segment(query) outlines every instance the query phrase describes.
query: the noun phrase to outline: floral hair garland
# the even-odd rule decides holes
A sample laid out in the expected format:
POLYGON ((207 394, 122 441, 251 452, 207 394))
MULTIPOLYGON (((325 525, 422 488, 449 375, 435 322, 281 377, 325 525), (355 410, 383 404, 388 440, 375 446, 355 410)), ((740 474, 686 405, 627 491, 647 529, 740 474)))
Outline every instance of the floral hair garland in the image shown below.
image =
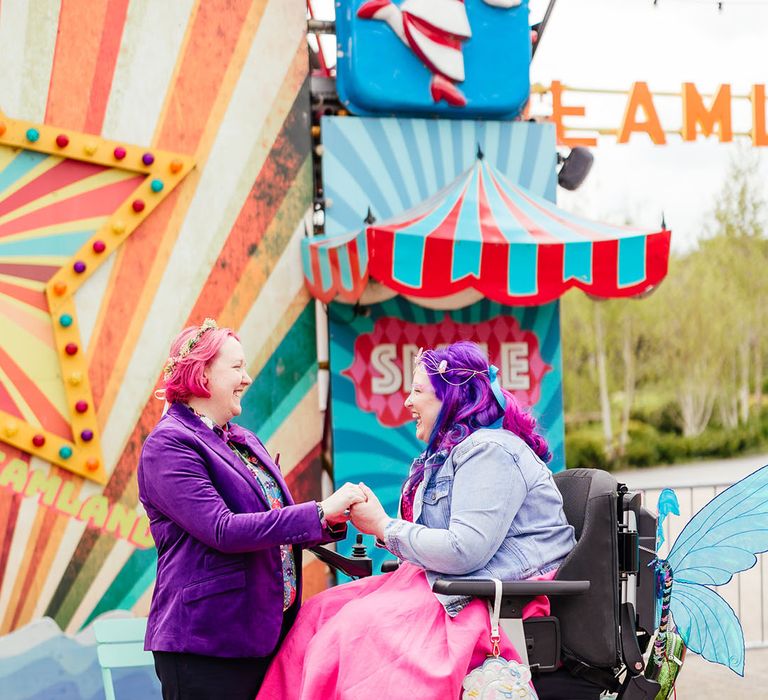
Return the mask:
POLYGON ((208 331, 218 329, 216 321, 210 318, 206 318, 197 330, 196 334, 186 341, 182 346, 177 355, 168 359, 163 370, 164 377, 168 379, 172 374, 179 362, 189 354, 199 342, 204 334, 208 331))
POLYGON ((447 360, 443 359, 438 363, 429 351, 425 352, 421 347, 414 359, 414 366, 421 365, 428 376, 438 374, 445 382, 454 386, 460 386, 468 382, 478 374, 487 374, 489 378, 491 389, 502 410, 506 410, 506 399, 503 394, 498 377, 498 368, 492 364, 485 370, 477 370, 472 368, 456 367, 449 368, 447 360), (466 372, 470 374, 462 381, 452 381, 446 375, 453 372, 466 372))

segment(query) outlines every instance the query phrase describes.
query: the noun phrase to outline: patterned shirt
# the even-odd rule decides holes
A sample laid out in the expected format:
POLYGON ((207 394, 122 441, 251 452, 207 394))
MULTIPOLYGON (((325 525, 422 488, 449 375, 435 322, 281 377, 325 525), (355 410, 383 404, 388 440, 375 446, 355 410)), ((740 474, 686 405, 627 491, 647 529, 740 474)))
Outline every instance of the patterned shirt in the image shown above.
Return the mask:
MULTIPOLYGON (((192 410, 195 414, 224 441, 250 471, 267 501, 271 510, 279 509, 285 506, 285 496, 278 483, 256 456, 252 454, 245 445, 235 444, 230 437, 228 424, 222 428, 213 423, 208 417, 192 410)), ((297 593, 297 580, 295 556, 291 545, 280 545, 281 558, 284 587, 283 610, 287 610, 295 601, 297 593)))

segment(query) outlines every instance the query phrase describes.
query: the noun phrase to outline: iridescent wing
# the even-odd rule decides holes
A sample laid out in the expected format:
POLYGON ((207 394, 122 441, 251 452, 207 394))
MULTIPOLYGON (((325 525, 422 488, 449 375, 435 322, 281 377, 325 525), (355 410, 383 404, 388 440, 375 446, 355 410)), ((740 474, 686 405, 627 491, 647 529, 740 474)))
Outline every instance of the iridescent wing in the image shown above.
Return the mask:
POLYGON ((676 627, 689 649, 699 654, 707 660, 727 666, 740 675, 744 676, 745 647, 742 627, 735 613, 725 600, 712 590, 704 586, 674 581, 670 609, 676 627))
POLYGON ((719 494, 700 510, 687 524, 675 542, 667 558, 672 569, 675 581, 708 585, 722 585, 728 582, 735 573, 751 568, 756 562, 755 554, 768 551, 768 465, 751 474, 719 494))
POLYGON ((757 560, 755 555, 768 550, 768 465, 751 474, 716 496, 691 519, 674 543, 667 559, 673 573, 671 609, 673 619, 688 648, 711 661, 723 664, 743 676, 744 663, 744 640, 740 623, 730 606, 715 592, 705 586, 726 584, 734 574, 753 567, 757 560))

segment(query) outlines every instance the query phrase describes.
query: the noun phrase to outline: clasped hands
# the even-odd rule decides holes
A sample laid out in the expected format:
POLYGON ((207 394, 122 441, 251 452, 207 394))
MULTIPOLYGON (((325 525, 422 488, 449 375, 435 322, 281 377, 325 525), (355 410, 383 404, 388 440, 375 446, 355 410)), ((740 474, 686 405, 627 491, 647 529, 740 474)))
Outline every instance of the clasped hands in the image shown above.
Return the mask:
POLYGON ((371 534, 383 540, 384 528, 390 519, 373 491, 362 482, 356 485, 348 481, 321 503, 327 521, 333 525, 351 520, 357 529, 366 534, 371 534))

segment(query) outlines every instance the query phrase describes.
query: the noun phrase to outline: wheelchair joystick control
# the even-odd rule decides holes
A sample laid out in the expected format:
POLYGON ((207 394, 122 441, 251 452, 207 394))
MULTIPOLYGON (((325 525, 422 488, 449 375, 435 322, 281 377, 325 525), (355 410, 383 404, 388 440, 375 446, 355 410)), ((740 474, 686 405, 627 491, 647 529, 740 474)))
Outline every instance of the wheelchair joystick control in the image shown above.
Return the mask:
POLYGON ((356 534, 356 541, 352 548, 351 554, 352 558, 367 558, 367 549, 363 541, 363 534, 356 534))

